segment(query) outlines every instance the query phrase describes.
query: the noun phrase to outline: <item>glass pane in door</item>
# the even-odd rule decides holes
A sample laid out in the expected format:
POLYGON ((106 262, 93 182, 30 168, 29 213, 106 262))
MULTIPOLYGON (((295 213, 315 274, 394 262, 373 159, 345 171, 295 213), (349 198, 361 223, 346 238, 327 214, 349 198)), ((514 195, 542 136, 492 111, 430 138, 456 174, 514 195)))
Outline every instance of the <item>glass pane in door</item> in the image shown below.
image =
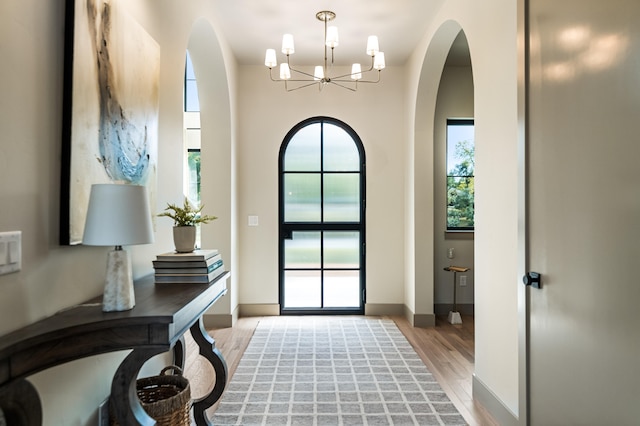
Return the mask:
POLYGON ((309 270, 305 271, 289 270, 284 272, 284 295, 285 293, 284 303, 286 308, 321 308, 321 295, 322 291, 321 286, 321 274, 319 270, 309 270))
POLYGON ((285 268, 290 269, 320 269, 321 265, 321 232, 293 232, 290 239, 285 239, 285 268))
POLYGON ((321 176, 318 174, 297 173, 295 174, 286 174, 284 177, 284 188, 285 222, 316 222, 321 220, 321 176))
POLYGON ((323 196, 324 218, 324 222, 358 222, 360 219, 360 175, 355 173, 341 173, 337 174, 324 174, 324 181, 323 196))
POLYGON ((324 268, 346 268, 355 269, 359 268, 360 262, 360 233, 356 231, 325 231, 323 238, 323 264, 324 268))
POLYGON ((324 277, 323 300, 325 308, 341 308, 358 307, 360 303, 360 272, 356 270, 346 270, 342 271, 324 271, 324 277))

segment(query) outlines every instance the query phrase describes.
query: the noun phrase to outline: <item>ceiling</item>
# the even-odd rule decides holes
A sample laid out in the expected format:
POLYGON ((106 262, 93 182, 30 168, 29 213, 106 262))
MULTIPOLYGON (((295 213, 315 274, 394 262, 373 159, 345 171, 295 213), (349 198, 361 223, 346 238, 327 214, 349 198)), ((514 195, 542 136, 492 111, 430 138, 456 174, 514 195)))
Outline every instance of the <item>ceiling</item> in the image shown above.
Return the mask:
POLYGON ((210 0, 216 14, 220 19, 218 27, 228 41, 239 63, 243 65, 263 65, 266 48, 276 48, 278 62, 282 62, 285 57, 280 51, 283 33, 291 33, 294 38, 296 52, 291 57, 291 65, 321 65, 324 52, 324 23, 316 19, 316 13, 323 10, 336 12, 336 18, 330 24, 338 27, 340 43, 335 49, 335 65, 348 65, 354 62, 360 62, 365 66, 370 60, 365 51, 368 35, 377 35, 388 66, 403 65, 422 37, 432 18, 446 0, 228 0, 210 0))

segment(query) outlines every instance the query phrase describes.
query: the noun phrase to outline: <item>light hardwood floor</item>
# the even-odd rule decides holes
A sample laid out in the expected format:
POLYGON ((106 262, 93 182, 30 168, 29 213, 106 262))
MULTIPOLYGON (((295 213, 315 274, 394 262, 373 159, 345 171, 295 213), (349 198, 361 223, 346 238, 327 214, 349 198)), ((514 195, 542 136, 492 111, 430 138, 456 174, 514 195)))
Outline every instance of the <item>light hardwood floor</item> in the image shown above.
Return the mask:
MULTIPOLYGON (((472 399, 472 376, 474 369, 474 324, 472 316, 462 316, 463 324, 452 325, 444 318, 438 318, 436 328, 413 328, 403 316, 386 317, 394 321, 429 369, 436 377, 445 392, 471 426, 498 426, 485 409, 472 399)), ((232 328, 209 330, 226 360, 230 376, 233 374, 249 341, 261 317, 241 318, 232 328)), ((187 354, 185 376, 190 380, 193 398, 207 393, 211 388, 214 374, 212 368, 197 355, 197 350, 192 340, 187 336, 187 354)), ((218 406, 214 405, 209 411, 210 416, 218 406)))

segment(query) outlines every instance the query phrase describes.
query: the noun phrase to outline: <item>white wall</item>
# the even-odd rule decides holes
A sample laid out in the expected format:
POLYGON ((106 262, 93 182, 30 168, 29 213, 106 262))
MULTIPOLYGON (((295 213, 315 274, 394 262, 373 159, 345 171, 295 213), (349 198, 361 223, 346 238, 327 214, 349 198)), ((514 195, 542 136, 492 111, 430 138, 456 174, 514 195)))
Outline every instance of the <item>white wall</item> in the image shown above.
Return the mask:
POLYGON ((239 127, 238 150, 239 176, 239 225, 240 269, 239 273, 240 304, 278 304, 278 155, 280 146, 287 132, 298 123, 313 116, 330 116, 343 121, 353 128, 363 141, 366 157, 366 167, 367 285, 367 304, 404 304, 404 295, 402 266, 403 260, 403 225, 404 205, 402 189, 404 184, 403 167, 403 87, 401 70, 389 67, 382 72, 382 82, 376 85, 364 85, 355 93, 333 86, 326 87, 321 93, 314 87, 286 93, 282 85, 271 82, 266 67, 245 66, 240 69, 239 88, 239 127), (247 227, 247 215, 258 215, 259 227, 247 227))
POLYGON ((476 219, 475 242, 475 311, 476 345, 475 384, 489 390, 504 408, 518 416, 518 335, 517 288, 519 280, 517 273, 517 115, 517 17, 516 3, 508 0, 491 0, 480 3, 449 0, 443 6, 407 65, 408 80, 407 121, 409 131, 407 161, 407 235, 406 292, 414 294, 416 314, 433 314, 433 262, 427 263, 421 259, 433 259, 433 197, 430 193, 434 179, 422 169, 433 169, 433 121, 437 84, 449 48, 459 30, 463 28, 468 40, 473 68, 476 138, 476 219))
MULTIPOLYGON (((3 94, 0 103, 0 231, 22 230, 23 236, 22 252, 23 256, 22 271, 0 277, 0 335, 19 328, 102 293, 107 249, 81 246, 63 247, 58 245, 60 161, 63 87, 64 17, 64 1, 9 0, 0 2, 0 88, 3 94)), ((185 52, 194 22, 203 15, 214 29, 216 18, 205 0, 180 3, 168 0, 129 0, 121 3, 161 46, 158 184, 158 212, 168 203, 180 199, 182 192, 182 90, 185 52)), ((120 352, 85 359, 47 370, 31 377, 42 398, 45 425, 80 425, 96 423, 96 408, 108 395, 113 372, 125 354, 120 352)), ((131 253, 136 277, 151 273, 153 256, 171 248, 171 224, 161 220, 156 220, 156 244, 127 248, 131 253)), ((219 49, 226 58, 225 67, 233 75, 234 61, 222 39, 219 49)), ((157 374, 157 366, 152 363, 142 373, 157 374)), ((224 165, 229 182, 231 171, 231 160, 224 165)), ((227 85, 234 87, 232 75, 227 85)))

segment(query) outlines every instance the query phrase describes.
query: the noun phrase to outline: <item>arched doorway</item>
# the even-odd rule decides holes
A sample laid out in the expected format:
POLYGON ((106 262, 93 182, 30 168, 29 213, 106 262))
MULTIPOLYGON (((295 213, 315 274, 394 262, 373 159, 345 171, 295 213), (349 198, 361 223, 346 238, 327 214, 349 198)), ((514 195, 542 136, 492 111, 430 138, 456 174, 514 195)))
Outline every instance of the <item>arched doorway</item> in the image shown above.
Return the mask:
POLYGON ((363 314, 365 297, 365 154, 361 140, 352 128, 337 119, 326 117, 314 117, 299 123, 286 136, 281 146, 279 160, 279 215, 280 309, 282 314, 363 314))

